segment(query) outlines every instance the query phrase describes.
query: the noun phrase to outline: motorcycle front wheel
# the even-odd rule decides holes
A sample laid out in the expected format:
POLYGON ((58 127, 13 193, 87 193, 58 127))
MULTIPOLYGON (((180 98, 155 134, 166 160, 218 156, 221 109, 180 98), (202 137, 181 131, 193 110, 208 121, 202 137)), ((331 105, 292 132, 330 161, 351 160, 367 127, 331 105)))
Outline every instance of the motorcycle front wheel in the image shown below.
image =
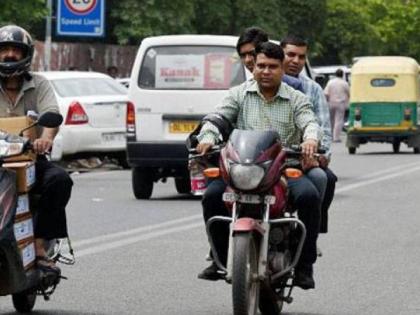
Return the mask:
POLYGON ((234 315, 257 315, 260 287, 258 276, 258 254, 256 241, 252 233, 248 233, 242 233, 234 236, 233 245, 234 252, 233 255, 232 280, 232 286, 233 312, 234 315))
POLYGON ((17 293, 12 295, 12 299, 14 307, 18 313, 27 313, 31 312, 34 307, 36 299, 36 292, 29 292, 31 293, 25 292, 21 292, 23 293, 17 293))

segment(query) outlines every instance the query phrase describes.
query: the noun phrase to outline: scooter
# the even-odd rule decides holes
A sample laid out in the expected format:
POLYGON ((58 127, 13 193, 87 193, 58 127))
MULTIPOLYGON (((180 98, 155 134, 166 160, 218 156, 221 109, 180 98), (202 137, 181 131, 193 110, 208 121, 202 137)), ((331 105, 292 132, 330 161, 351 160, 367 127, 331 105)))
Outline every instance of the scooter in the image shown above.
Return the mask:
MULTIPOLYGON (((18 312, 25 313, 32 311, 38 294, 48 300, 55 290, 61 279, 67 279, 60 274, 46 272, 36 268, 32 217, 32 213, 36 208, 36 195, 18 195, 20 187, 33 183, 35 178, 33 161, 28 161, 28 154, 31 150, 31 143, 29 139, 22 136, 24 131, 37 126, 53 128, 58 127, 62 121, 62 116, 56 113, 48 112, 39 117, 39 119, 24 129, 17 135, 0 131, 0 296, 12 295, 13 305, 18 312), (21 170, 12 170, 6 166, 11 164, 6 162, 12 158, 16 162, 25 161, 21 170)), ((52 260, 70 265, 75 263, 71 242, 68 244, 70 255, 62 254, 63 240, 52 239, 45 244, 47 254, 52 260)))
MULTIPOLYGON (((206 227, 213 259, 223 273, 225 281, 232 284, 233 315, 256 315, 259 308, 263 315, 281 314, 284 302, 289 303, 293 301, 292 294, 294 274, 294 269, 297 264, 301 254, 306 235, 305 224, 295 216, 295 210, 288 200, 287 178, 297 178, 303 175, 299 167, 300 148, 282 148, 278 133, 274 131, 256 131, 235 129, 226 144, 220 151, 219 168, 205 168, 204 175, 208 178, 222 177, 227 184, 223 199, 232 216, 215 216, 208 220, 206 227), (212 224, 221 222, 230 225, 230 231, 227 266, 220 261, 210 233, 212 224)), ((207 159, 192 148, 189 155, 192 160, 207 159)), ((214 155, 215 150, 209 152, 214 155)), ((323 151, 319 150, 317 156, 323 151)))

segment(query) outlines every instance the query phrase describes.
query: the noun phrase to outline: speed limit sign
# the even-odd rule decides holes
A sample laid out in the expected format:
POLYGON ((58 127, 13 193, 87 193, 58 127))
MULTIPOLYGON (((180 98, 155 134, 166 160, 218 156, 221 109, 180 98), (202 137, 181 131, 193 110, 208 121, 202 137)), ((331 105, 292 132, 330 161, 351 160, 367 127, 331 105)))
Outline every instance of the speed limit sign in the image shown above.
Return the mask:
POLYGON ((66 5, 70 11, 76 14, 80 14, 82 15, 87 14, 93 10, 97 4, 97 0, 65 0, 66 5))
POLYGON ((68 36, 89 36, 100 37, 104 36, 105 24, 105 0, 58 0, 57 23, 57 35, 68 36))

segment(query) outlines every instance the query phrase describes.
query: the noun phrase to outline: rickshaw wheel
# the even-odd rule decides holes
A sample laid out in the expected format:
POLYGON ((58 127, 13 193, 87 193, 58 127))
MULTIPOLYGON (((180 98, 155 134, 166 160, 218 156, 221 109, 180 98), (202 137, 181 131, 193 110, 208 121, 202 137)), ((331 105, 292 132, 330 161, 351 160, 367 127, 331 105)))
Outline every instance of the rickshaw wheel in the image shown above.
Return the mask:
POLYGON ((349 147, 348 150, 349 154, 355 154, 356 152, 356 148, 354 147, 349 147))
POLYGON ((392 144, 393 148, 393 152, 395 153, 399 153, 400 149, 400 143, 402 143, 398 140, 394 140, 392 144))

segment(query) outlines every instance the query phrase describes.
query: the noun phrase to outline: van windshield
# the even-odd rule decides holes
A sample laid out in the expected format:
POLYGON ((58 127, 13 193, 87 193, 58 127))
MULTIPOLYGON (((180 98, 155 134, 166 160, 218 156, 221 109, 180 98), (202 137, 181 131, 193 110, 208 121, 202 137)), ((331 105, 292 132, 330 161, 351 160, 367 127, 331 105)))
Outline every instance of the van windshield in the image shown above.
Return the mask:
POLYGON ((204 90, 227 89, 240 84, 246 80, 245 70, 234 47, 218 46, 160 46, 149 48, 146 53, 141 66, 138 84, 140 88, 149 89, 169 89, 174 90, 191 89, 204 90))

